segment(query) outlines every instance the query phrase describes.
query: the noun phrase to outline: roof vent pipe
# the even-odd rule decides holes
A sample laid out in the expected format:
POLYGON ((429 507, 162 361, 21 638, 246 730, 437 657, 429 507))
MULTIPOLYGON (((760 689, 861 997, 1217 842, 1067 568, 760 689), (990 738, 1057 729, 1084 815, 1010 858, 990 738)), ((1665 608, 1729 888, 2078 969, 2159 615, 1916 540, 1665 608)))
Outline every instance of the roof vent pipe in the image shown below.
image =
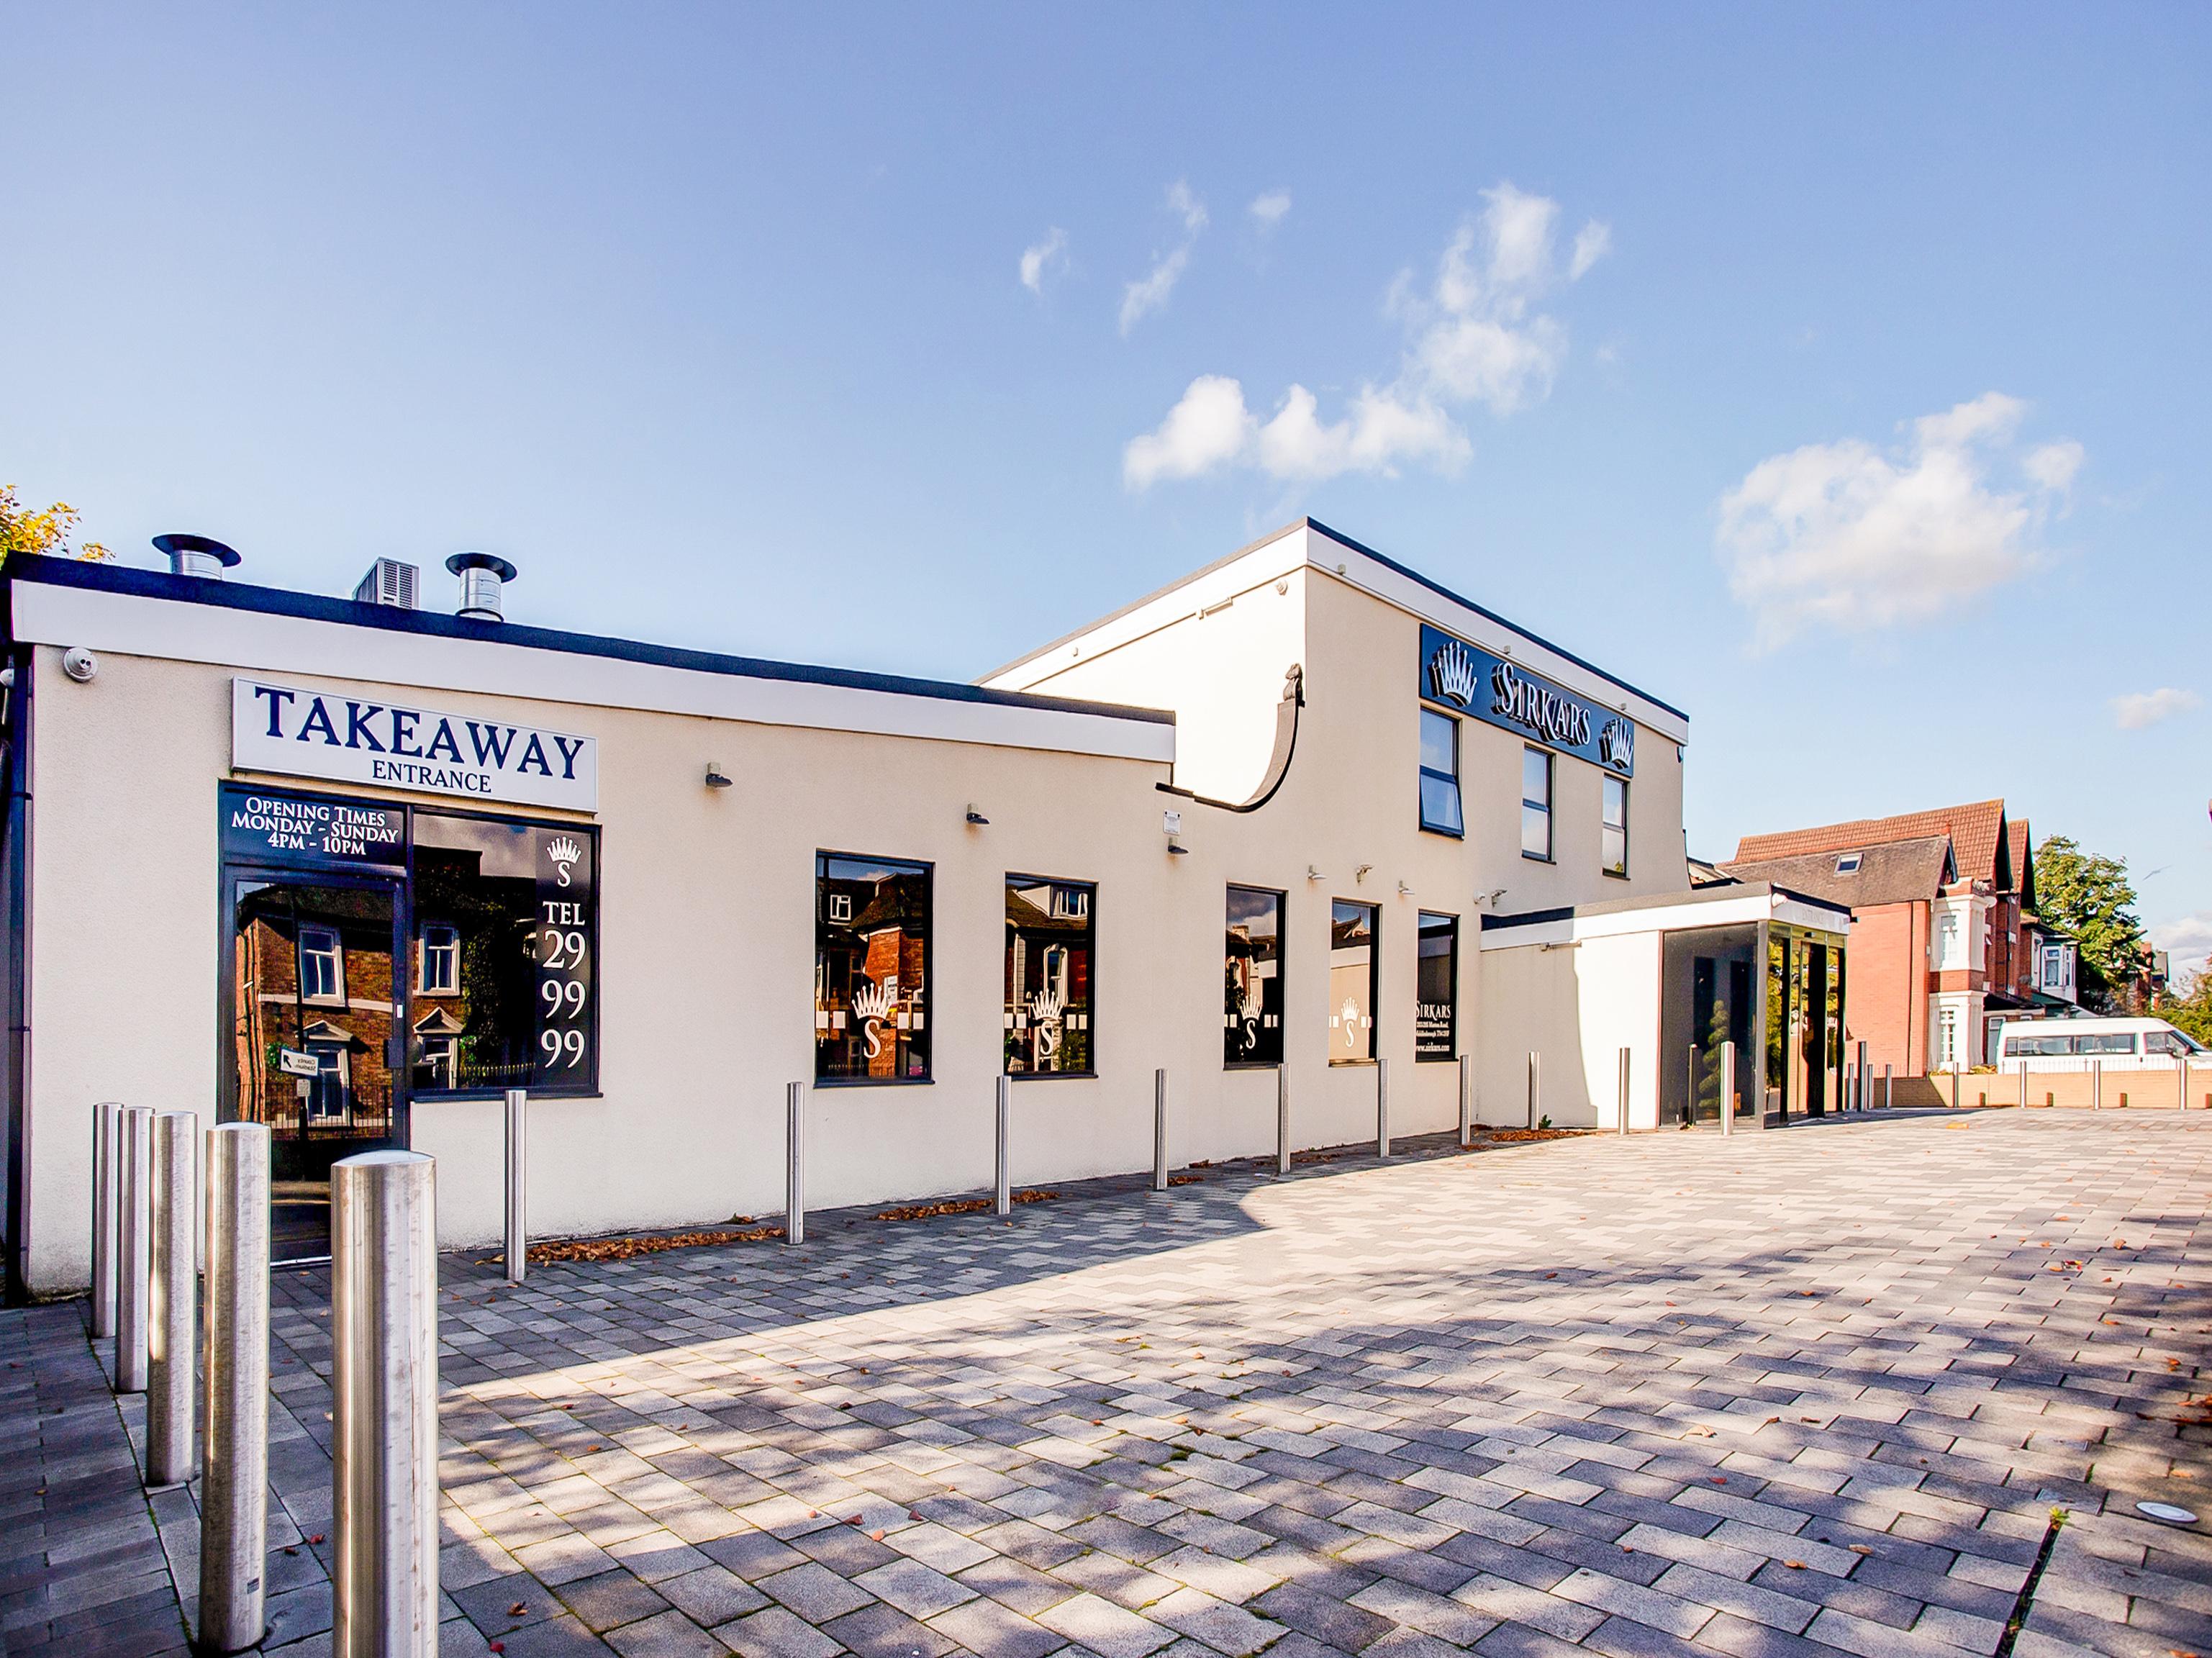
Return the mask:
POLYGON ((457 615, 464 618, 493 621, 502 621, 501 585, 516 578, 518 572, 513 564, 495 556, 480 552, 462 552, 448 557, 446 567, 460 579, 460 596, 457 615))
POLYGON ((168 533, 152 537, 153 546, 170 559, 173 574, 220 580, 226 568, 238 566, 242 556, 227 544, 206 537, 187 533, 168 533))

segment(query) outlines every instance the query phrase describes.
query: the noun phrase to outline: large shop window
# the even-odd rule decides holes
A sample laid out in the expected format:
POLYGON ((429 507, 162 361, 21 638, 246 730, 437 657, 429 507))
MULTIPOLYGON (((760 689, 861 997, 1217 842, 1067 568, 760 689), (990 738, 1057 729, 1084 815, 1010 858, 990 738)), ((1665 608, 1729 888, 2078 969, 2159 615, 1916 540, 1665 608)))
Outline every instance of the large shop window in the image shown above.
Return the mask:
POLYGON ((1459 720, 1425 707, 1419 711, 1420 728, 1419 783, 1420 829, 1455 836, 1463 835, 1463 817, 1459 780, 1459 720))
POLYGON ((1225 957, 1224 1066, 1279 1066, 1282 1061, 1284 992, 1282 926, 1285 899, 1281 892, 1231 885, 1227 890, 1225 957))
POLYGON ((1333 902, 1330 956, 1330 1059, 1333 1065, 1370 1061, 1375 1057, 1375 1011, 1377 994, 1376 906, 1338 900, 1333 902))
POLYGON ((525 1087, 542 1095, 596 1090, 596 830, 443 814, 417 809, 412 812, 416 983, 422 999, 412 1009, 412 1086, 418 1096, 525 1087))
POLYGON ((1456 1018, 1458 954, 1458 919, 1455 916, 1424 911, 1419 914, 1415 1056, 1417 1062, 1456 1060, 1456 1018))
POLYGON ((817 953, 816 974, 817 1079, 824 1082, 924 1082, 930 1078, 928 1027, 926 1010, 932 904, 932 869, 928 864, 823 852, 817 855, 817 953))
POLYGON ((1091 1023, 1095 887, 1089 884, 1010 874, 1006 881, 1006 944, 1004 970, 1004 1069, 1012 1075, 1090 1074, 1096 1069, 1091 1023))
POLYGON ((1624 878, 1628 873, 1628 784, 1626 779, 1607 774, 1602 780, 1601 872, 1624 878))
POLYGON ((1532 747, 1524 749, 1522 826, 1522 853, 1525 857, 1550 862, 1553 856, 1552 803, 1553 799, 1553 756, 1547 751, 1532 747))

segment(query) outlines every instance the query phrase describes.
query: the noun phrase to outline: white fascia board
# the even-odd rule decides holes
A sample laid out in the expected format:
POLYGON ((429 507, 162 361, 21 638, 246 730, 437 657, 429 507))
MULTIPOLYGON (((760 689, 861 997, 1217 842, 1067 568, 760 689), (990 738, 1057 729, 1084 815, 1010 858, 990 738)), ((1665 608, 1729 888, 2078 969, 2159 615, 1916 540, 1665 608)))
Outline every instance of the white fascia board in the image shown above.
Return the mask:
POLYGON ((1267 585, 1312 562, 1307 544, 1313 531, 1300 523, 1234 558, 1169 589, 1154 598, 1006 666, 978 683, 992 689, 1022 691, 1081 661, 1094 659, 1267 585))
POLYGON ((368 683, 811 728, 1173 763, 1176 733, 1171 724, 1071 711, 942 699, 891 691, 721 673, 498 642, 427 635, 94 590, 21 581, 12 591, 15 636, 23 642, 368 683))
POLYGON ((1623 713, 1640 726, 1679 745, 1688 742, 1688 723, 1682 716, 1564 656, 1539 640, 1453 600, 1345 544, 1309 529, 1311 563, 1323 572, 1496 654, 1503 655, 1589 700, 1623 713))
POLYGON ((1628 934, 1754 923, 1769 919, 1820 931, 1848 934, 1849 916, 1800 902, 1781 896, 1755 893, 1729 900, 1680 903, 1658 898, 1648 906, 1482 932, 1480 949, 1489 950, 1543 944, 1558 944, 1628 934))

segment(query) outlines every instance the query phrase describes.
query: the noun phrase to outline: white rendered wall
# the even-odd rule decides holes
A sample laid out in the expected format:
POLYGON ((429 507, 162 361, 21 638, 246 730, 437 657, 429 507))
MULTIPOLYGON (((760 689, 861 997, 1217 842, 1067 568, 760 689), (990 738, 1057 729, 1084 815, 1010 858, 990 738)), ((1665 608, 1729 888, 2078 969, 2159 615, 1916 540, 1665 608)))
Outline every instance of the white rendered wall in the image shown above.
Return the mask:
POLYGON ((1559 1127, 1618 1127, 1620 1050, 1630 1050, 1630 1128, 1648 1129, 1656 1127, 1662 933, 1653 932, 1611 934, 1550 950, 1536 944, 1484 951, 1481 960, 1483 1023, 1478 1117, 1485 1123, 1515 1127, 1525 1121, 1529 1051, 1540 1054, 1539 1112, 1559 1127))

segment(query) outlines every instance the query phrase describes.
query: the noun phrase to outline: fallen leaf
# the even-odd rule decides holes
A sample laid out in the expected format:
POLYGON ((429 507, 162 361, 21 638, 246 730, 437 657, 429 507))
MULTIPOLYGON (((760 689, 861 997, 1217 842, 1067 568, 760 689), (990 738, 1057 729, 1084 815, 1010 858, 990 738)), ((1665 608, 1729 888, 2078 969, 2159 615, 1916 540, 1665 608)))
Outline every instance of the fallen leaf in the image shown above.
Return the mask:
POLYGON ((322 1545, 325 1540, 325 1533, 317 1533, 311 1536, 308 1540, 311 1545, 322 1545))
POLYGON ((884 1531, 881 1529, 875 1529, 869 1533, 872 1541, 880 1542, 884 1540, 885 1534, 884 1531))
POLYGON ((1807 1570, 1806 1562, 1792 1559, 1783 1561, 1785 1567, 1794 1570, 1807 1570))
POLYGON ((1874 1552, 1869 1546, 1861 1544, 1854 1544, 1848 1546, 1851 1552, 1863 1556, 1871 1556, 1874 1552))
POLYGON ((507 1615, 514 1618, 520 1618, 526 1615, 526 1602, 519 1601, 513 1604, 508 1607, 507 1615))

